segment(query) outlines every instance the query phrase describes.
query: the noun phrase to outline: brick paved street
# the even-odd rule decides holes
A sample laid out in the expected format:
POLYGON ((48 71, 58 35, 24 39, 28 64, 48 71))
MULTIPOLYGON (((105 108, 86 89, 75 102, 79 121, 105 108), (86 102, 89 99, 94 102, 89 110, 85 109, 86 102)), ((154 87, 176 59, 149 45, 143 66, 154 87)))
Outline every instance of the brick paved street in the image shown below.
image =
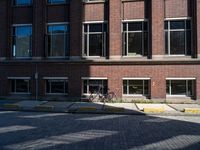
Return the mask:
POLYGON ((24 112, 1 112, 0 113, 0 150, 43 150, 43 149, 60 150, 132 150, 196 150, 200 149, 200 120, 199 116, 159 116, 125 115, 106 115, 82 114, 48 113, 24 112))

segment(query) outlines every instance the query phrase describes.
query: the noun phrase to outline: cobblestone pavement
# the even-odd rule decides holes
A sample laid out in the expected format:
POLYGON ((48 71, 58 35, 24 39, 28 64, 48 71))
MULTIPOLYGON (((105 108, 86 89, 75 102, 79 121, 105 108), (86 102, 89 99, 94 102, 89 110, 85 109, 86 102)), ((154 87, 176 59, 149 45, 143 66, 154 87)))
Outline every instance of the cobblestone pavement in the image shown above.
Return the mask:
POLYGON ((76 114, 54 113, 21 112, 9 112, 0 111, 0 150, 41 150, 45 149, 54 150, 180 150, 200 150, 200 116, 161 116, 113 115, 76 114))

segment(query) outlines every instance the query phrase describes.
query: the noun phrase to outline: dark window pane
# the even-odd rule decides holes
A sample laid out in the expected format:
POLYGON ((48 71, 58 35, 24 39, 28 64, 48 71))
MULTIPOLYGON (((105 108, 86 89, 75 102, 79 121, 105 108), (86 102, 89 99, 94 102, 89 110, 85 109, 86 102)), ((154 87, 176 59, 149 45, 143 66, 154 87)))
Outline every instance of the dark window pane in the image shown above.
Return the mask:
POLYGON ((144 80, 144 95, 149 95, 149 82, 151 81, 147 80, 144 80))
POLYGON ((64 82, 51 82, 51 93, 64 93, 64 82))
POLYGON ((48 3, 53 4, 63 4, 67 2, 69 2, 69 0, 48 0, 48 3))
POLYGON ((103 45, 102 41, 103 42, 102 34, 90 34, 89 37, 89 55, 92 56, 102 56, 102 51, 103 45))
POLYGON ((148 32, 144 32, 144 54, 142 55, 147 56, 148 54, 148 47, 149 49, 148 45, 149 47, 148 42, 148 32))
POLYGON ((170 92, 170 81, 168 79, 166 82, 166 94, 168 94, 169 96, 170 92))
POLYGON ((123 31, 127 31, 127 23, 123 23, 123 31))
POLYGON ((189 80, 188 83, 188 95, 186 96, 193 96, 194 94, 194 81, 193 80, 189 80))
POLYGON ((66 45, 65 41, 66 43, 66 36, 68 35, 62 34, 61 35, 59 34, 55 35, 49 35, 48 38, 49 45, 48 50, 48 56, 65 56, 66 45))
POLYGON ((127 55, 127 35, 128 33, 123 32, 123 36, 122 34, 123 38, 123 42, 122 40, 123 44, 122 42, 123 46, 123 55, 127 55))
POLYGON ((191 55, 191 31, 187 31, 186 34, 187 45, 186 49, 187 51, 187 55, 191 55))
POLYGON ((130 80, 129 83, 129 94, 143 94, 143 81, 141 80, 130 80))
POLYGON ((173 31, 175 32, 170 32, 170 50, 171 54, 185 54, 185 32, 183 31, 173 31))
POLYGON ((132 22, 134 23, 129 23, 128 26, 128 30, 131 31, 142 31, 142 22, 132 22))
POLYGON ((102 32, 102 24, 90 24, 89 27, 89 32, 102 32))
POLYGON ((191 29, 191 22, 192 21, 188 20, 186 22, 186 29, 191 29))
POLYGON ((15 89, 15 80, 11 80, 11 92, 15 93, 16 92, 15 89))
POLYGON ((123 94, 128 94, 127 91, 127 80, 124 80, 123 83, 123 94))
POLYGON ((168 31, 165 31, 165 54, 168 54, 168 31))
POLYGON ((144 21, 146 22, 143 22, 144 28, 143 26, 143 30, 148 32, 148 22, 144 21))
POLYGON ((184 80, 172 80, 171 83, 171 94, 174 95, 186 95, 186 81, 184 80))
POLYGON ((168 21, 165 21, 164 24, 164 29, 166 29, 167 31, 168 27, 168 21))
POLYGON ((170 21, 170 29, 185 29, 185 21, 170 21))
POLYGON ((29 91, 29 86, 28 88, 29 82, 29 80, 16 80, 16 92, 19 93, 28 93, 29 91))
POLYGON ((142 33, 129 33, 128 36, 128 53, 133 54, 142 54, 142 33))

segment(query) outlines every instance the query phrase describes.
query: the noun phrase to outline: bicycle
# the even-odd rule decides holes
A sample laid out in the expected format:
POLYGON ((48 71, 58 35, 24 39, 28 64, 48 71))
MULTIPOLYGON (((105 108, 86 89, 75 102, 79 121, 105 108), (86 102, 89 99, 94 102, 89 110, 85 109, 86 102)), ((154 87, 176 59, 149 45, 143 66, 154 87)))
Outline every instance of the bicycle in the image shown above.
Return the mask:
MULTIPOLYGON (((110 92, 105 93, 107 94, 102 94, 102 87, 99 87, 98 91, 90 92, 89 101, 92 102, 104 102, 102 103, 108 102, 112 102, 117 99, 117 98, 116 94, 112 91, 110 92)), ((109 89, 107 90, 109 91, 109 89)))

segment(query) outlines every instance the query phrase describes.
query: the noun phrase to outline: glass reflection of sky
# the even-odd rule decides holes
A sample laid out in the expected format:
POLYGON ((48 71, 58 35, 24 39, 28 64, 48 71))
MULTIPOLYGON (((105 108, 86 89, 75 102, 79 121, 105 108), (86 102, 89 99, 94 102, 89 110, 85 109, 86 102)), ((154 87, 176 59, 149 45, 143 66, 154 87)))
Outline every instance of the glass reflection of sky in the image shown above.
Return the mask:
POLYGON ((17 26, 19 27, 15 27, 14 31, 14 35, 17 36, 22 36, 31 35, 32 33, 32 27, 30 26, 17 26))
POLYGON ((32 4, 32 0, 15 0, 15 4, 18 5, 23 5, 32 4))
POLYGON ((48 28, 48 33, 64 33, 69 32, 69 25, 49 25, 48 28))

